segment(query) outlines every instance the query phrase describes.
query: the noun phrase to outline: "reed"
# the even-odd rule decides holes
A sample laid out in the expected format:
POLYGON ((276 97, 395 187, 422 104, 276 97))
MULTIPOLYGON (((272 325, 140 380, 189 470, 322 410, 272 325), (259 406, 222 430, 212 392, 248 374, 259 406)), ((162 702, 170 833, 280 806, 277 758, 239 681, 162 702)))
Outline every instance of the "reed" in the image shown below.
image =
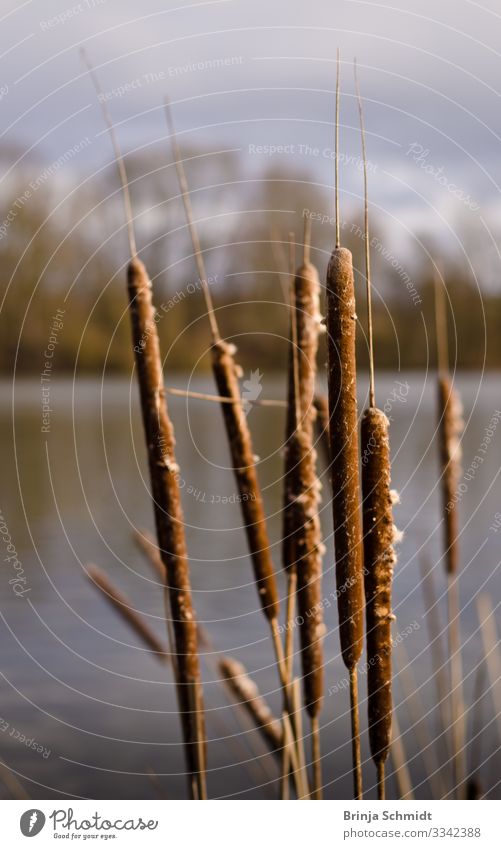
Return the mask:
MULTIPOLYGON (((222 412, 239 495, 245 529, 254 572, 254 577, 262 610, 269 624, 276 662, 282 690, 285 712, 292 717, 288 669, 279 628, 279 597, 267 530, 263 499, 259 485, 251 436, 242 404, 238 379, 240 372, 234 358, 236 348, 221 338, 208 284, 202 252, 193 216, 187 180, 178 144, 169 104, 166 99, 165 109, 177 174, 198 272, 202 285, 212 337, 212 367, 219 395, 235 403, 221 403, 222 412)), ((293 766, 297 761, 297 752, 290 755, 293 766)), ((294 768, 294 776, 298 774, 294 768)))
POLYGON ((145 619, 133 606, 131 601, 116 587, 104 572, 92 563, 87 568, 87 574, 90 580, 106 600, 131 627, 148 649, 153 651, 159 661, 163 663, 172 663, 172 656, 145 619))
POLYGON ((384 764, 388 755, 391 739, 392 705, 391 626, 394 619, 391 604, 391 593, 393 572, 396 561, 394 546, 395 534, 392 515, 392 500, 390 492, 390 465, 388 420, 381 410, 373 407, 365 410, 361 428, 364 462, 362 468, 364 551, 366 612, 368 712, 369 736, 371 752, 378 771, 379 798, 384 800, 384 764))
POLYGON ((462 407, 459 394, 452 384, 449 373, 447 337, 448 333, 444 290, 435 272, 435 309, 438 371, 437 376, 440 488, 441 492, 444 554, 447 580, 447 632, 448 646, 450 719, 453 791, 458 799, 463 797, 466 771, 465 752, 465 728, 462 685, 462 672, 458 575, 459 556, 458 541, 458 519, 456 494, 461 472, 461 459, 462 407))
POLYGON ((395 618, 392 612, 392 580, 396 557, 394 547, 396 532, 393 522, 389 436, 389 422, 385 414, 375 405, 375 387, 372 312, 366 145, 362 104, 355 61, 354 67, 362 146, 364 185, 365 273, 367 300, 370 387, 369 392, 369 406, 364 413, 361 426, 364 573, 366 623, 368 710, 368 723, 371 754, 377 769, 379 799, 385 799, 385 763, 391 746, 392 707, 392 650, 391 627, 395 618))
POLYGON ((174 430, 169 416, 164 385, 159 342, 152 299, 152 285, 144 265, 137 256, 129 188, 125 166, 114 127, 94 71, 83 51, 83 57, 94 85, 111 138, 122 188, 129 238, 130 260, 127 270, 127 286, 132 332, 132 339, 139 385, 142 416, 145 435, 158 544, 165 570, 164 581, 167 589, 173 625, 176 659, 176 686, 188 774, 189 789, 192 798, 206 799, 206 742, 200 667, 197 648, 197 628, 192 599, 190 578, 178 477, 179 469, 176 462, 174 430))
POLYGON ((362 798, 362 779, 359 722, 357 666, 362 651, 363 637, 363 559, 359 477, 355 339, 356 325, 354 278, 351 252, 339 244, 340 231, 338 170, 339 166, 338 143, 340 71, 338 50, 338 66, 336 90, 336 171, 335 175, 336 243, 327 269, 327 323, 328 357, 329 437, 331 464, 332 499, 340 639, 343 660, 349 671, 350 683, 350 706, 354 791, 355 799, 362 798))
MULTIPOLYGON (((321 799, 321 774, 318 718, 323 698, 323 664, 322 641, 324 630, 321 600, 321 581, 323 548, 318 508, 320 497, 320 484, 316 469, 316 452, 314 446, 314 422, 317 416, 314 401, 319 330, 321 326, 319 307, 320 284, 317 271, 309 259, 310 242, 309 223, 305 217, 304 249, 303 260, 294 277, 291 295, 291 339, 289 358, 288 401, 286 423, 284 495, 283 563, 288 574, 290 598, 292 584, 297 590, 304 704, 311 721, 313 752, 313 795, 315 799, 321 799)), ((287 616, 288 634, 293 635, 293 611, 289 610, 287 616)))
POLYGON ((202 283, 212 338, 212 365, 219 395, 234 402, 221 404, 240 500, 259 598, 264 614, 272 625, 273 634, 278 634, 279 599, 267 532, 263 501, 257 476, 251 437, 241 400, 238 378, 240 371, 234 360, 236 348, 221 338, 213 306, 199 240, 193 217, 188 186, 169 105, 166 100, 166 115, 179 183, 199 276, 202 283))
POLYGON ((283 746, 283 728, 281 722, 273 716, 272 712, 266 701, 261 695, 256 684, 247 673, 245 666, 235 659, 230 657, 222 657, 219 661, 218 665, 221 676, 228 684, 233 695, 245 709, 254 724, 260 731, 268 746, 275 752, 281 751, 283 746))

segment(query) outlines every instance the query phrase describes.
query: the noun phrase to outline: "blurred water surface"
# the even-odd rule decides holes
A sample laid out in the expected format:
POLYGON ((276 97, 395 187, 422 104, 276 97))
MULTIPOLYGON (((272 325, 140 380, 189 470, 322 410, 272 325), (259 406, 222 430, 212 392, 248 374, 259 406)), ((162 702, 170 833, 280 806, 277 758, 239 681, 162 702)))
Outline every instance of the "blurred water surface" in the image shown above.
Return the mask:
MULTIPOLYGON (((162 590, 131 539, 134 528, 152 528, 152 514, 136 385, 125 380, 51 381, 49 432, 42 433, 40 382, 31 380, 0 384, 3 461, 1 512, 26 577, 25 594, 16 595, 9 580, 15 575, 2 540, 0 691, 0 758, 18 774, 32 797, 140 798, 185 795, 180 737, 172 677, 136 640, 89 583, 84 566, 91 561, 100 565, 163 637, 162 590)), ((196 610, 218 650, 243 662, 277 713, 281 707, 267 629, 258 606, 218 405, 171 396, 169 403, 175 427, 196 610)), ((421 725, 417 730, 399 680, 395 690, 398 715, 417 796, 430 796, 416 731, 420 731, 439 757, 435 692, 429 680, 431 668, 425 607, 420 582, 420 560, 433 572, 442 624, 445 608, 435 430, 434 378, 419 372, 378 379, 378 401, 390 414, 394 484, 401 496, 395 519, 405 534, 395 577, 394 602, 400 666, 412 659, 410 670, 419 690, 421 725)), ((498 376, 463 375, 457 378, 464 405, 463 467, 466 473, 489 430, 492 436, 483 460, 461 496, 461 597, 467 705, 477 698, 475 710, 468 713, 468 728, 486 727, 475 743, 475 758, 482 763, 484 790, 499 798, 500 758, 490 697, 478 701, 480 647, 475 594, 487 591, 496 606, 501 596, 501 577, 496 515, 501 509, 499 473, 501 437, 490 420, 501 405, 498 376)), ((221 692, 211 651, 203 660, 209 743, 209 795, 242 798, 275 797, 277 766, 244 719, 243 726, 221 692)), ((325 796, 347 798, 351 793, 348 700, 338 642, 328 482, 322 457, 323 496, 322 523, 327 550, 324 567, 326 691, 322 720, 325 796)), ((280 567, 283 409, 254 406, 249 413, 282 597, 284 588, 280 567)), ((263 375, 262 397, 283 398, 283 382, 263 375)), ((363 767, 369 795, 374 795, 374 768, 368 760, 363 767)), ((211 380, 196 379, 191 389, 213 392, 211 380)), ((369 757, 363 704, 363 752, 369 757)), ((366 381, 360 380, 360 403, 365 403, 366 381)), ((397 794, 394 779, 390 778, 389 796, 397 794)))

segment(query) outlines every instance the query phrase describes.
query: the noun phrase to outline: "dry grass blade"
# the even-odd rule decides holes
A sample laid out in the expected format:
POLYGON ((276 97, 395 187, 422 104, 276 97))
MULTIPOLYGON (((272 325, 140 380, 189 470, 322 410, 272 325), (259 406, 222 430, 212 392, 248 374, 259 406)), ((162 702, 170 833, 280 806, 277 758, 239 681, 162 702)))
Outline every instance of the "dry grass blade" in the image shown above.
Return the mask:
MULTIPOLYGON (((197 647, 196 617, 192 602, 190 578, 176 460, 174 432, 168 412, 155 314, 152 298, 152 285, 144 265, 137 257, 127 175, 114 127, 107 109, 103 107, 103 115, 110 132, 121 182, 128 226, 131 258, 127 270, 127 282, 133 346, 138 377, 143 423, 146 441, 158 544, 166 571, 165 582, 168 592, 174 632, 176 660, 176 685, 188 772, 188 781, 192 797, 206 799, 206 780, 205 773, 206 747, 200 669, 197 647)), ((102 108, 104 102, 97 78, 87 58, 86 62, 102 108)))
POLYGON ((243 664, 233 658, 223 656, 218 663, 220 674, 227 681, 232 693, 245 709, 255 725, 260 731, 268 746, 274 751, 281 751, 283 744, 283 733, 282 726, 279 720, 273 716, 272 712, 265 700, 261 695, 256 684, 249 676, 243 664))
POLYGON ((119 590, 115 586, 103 571, 96 566, 90 564, 87 568, 88 577, 101 593, 106 600, 131 627, 149 649, 153 651, 159 661, 172 663, 171 654, 148 624, 144 617, 135 610, 130 600, 119 590))
MULTIPOLYGON (((167 393, 174 396, 191 398, 210 402, 232 404, 237 403, 234 399, 221 396, 180 389, 173 387, 166 387, 167 393)), ((281 408, 286 407, 286 402, 281 400, 265 399, 254 399, 251 404, 266 407, 277 407, 281 408)), ((242 398, 239 403, 245 406, 247 402, 242 398)))
MULTIPOLYGON (((357 678, 356 668, 362 651, 363 637, 363 560, 359 478, 355 340, 356 328, 355 295, 352 256, 349 250, 336 246, 331 256, 327 272, 327 305, 329 428, 332 490, 332 498, 340 638, 342 657, 350 673, 350 689, 354 786, 355 799, 362 798, 362 779, 359 736, 357 678)), ((339 220, 338 195, 336 191, 337 220, 339 220)))

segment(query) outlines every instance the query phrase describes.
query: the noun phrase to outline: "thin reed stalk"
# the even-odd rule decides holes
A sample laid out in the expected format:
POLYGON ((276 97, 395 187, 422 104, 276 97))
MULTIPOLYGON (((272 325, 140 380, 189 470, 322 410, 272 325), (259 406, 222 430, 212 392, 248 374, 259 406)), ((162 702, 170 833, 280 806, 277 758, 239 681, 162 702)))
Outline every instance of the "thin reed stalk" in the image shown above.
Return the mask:
POLYGON ((463 798, 466 772, 465 749, 465 727, 462 686, 462 672, 458 572, 459 559, 458 538, 458 518, 456 494, 461 472, 460 461, 461 457, 462 409, 459 394, 452 385, 449 374, 447 339, 447 321, 444 289, 435 273, 435 309, 438 369, 437 379, 440 482, 444 536, 444 550, 447 581, 447 610, 448 618, 447 631, 448 645, 450 720, 453 794, 458 798, 463 798))
MULTIPOLYGON (((166 392, 174 396, 190 398, 217 403, 234 404, 238 402, 231 398, 222 396, 180 389, 173 387, 166 387, 166 392)), ((277 407, 281 408, 286 407, 286 402, 281 400, 267 399, 254 399, 251 404, 266 407, 277 407)), ((244 406, 247 402, 241 398, 239 403, 244 406)))
POLYGON ((87 574, 90 580, 100 592, 104 598, 130 626, 148 648, 155 653, 157 659, 164 663, 172 663, 171 653, 157 636, 146 620, 133 606, 131 601, 117 588, 103 571, 94 565, 88 565, 87 574))
POLYGON ((163 376, 159 341, 152 298, 152 285, 144 265, 137 256, 132 213, 126 170, 112 121, 106 107, 96 75, 84 53, 84 58, 94 85, 112 141, 123 194, 129 236, 130 260, 127 271, 127 285, 132 333, 132 339, 139 385, 141 406, 148 458, 158 544, 165 569, 164 580, 168 593, 173 622, 176 656, 176 685, 187 766, 189 788, 192 798, 206 799, 206 745, 201 678, 198 654, 196 617, 192 602, 191 587, 178 476, 179 469, 176 462, 174 430, 168 412, 163 376))
MULTIPOLYGON (((358 708, 357 665, 362 651, 363 635, 363 561, 358 452, 355 343, 356 325, 354 280, 351 251, 339 246, 339 212, 337 170, 336 171, 336 246, 332 253, 327 272, 327 307, 329 430, 332 490, 332 499, 340 639, 343 660, 350 673, 350 685, 354 794, 356 799, 362 798, 362 776, 359 733, 358 708)), ((336 170, 338 157, 339 52, 336 106, 336 170)))

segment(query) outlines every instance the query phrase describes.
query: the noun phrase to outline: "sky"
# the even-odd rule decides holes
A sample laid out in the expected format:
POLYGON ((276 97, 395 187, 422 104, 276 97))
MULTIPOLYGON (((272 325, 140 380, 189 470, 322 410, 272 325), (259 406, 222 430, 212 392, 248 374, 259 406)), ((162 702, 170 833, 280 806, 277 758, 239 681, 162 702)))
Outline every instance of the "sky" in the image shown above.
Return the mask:
POLYGON ((394 0, 391 4, 360 0, 210 0, 206 2, 171 0, 84 0, 69 4, 64 0, 3 0, 0 15, 0 107, 3 148, 2 163, 14 171, 33 155, 48 164, 66 155, 66 170, 97 168, 110 158, 110 147, 93 89, 78 50, 84 47, 94 65, 123 148, 149 151, 167 138, 162 102, 168 93, 181 140, 205 149, 239 150, 244 178, 274 164, 301 175, 306 169, 321 186, 333 185, 333 129, 336 49, 340 47, 342 63, 340 148, 341 202, 346 206, 361 199, 360 143, 352 64, 356 54, 365 112, 372 216, 398 238, 414 237, 424 229, 469 255, 471 241, 497 252, 500 216, 501 157, 500 153, 501 17, 496 0, 480 3, 469 0, 394 0))

